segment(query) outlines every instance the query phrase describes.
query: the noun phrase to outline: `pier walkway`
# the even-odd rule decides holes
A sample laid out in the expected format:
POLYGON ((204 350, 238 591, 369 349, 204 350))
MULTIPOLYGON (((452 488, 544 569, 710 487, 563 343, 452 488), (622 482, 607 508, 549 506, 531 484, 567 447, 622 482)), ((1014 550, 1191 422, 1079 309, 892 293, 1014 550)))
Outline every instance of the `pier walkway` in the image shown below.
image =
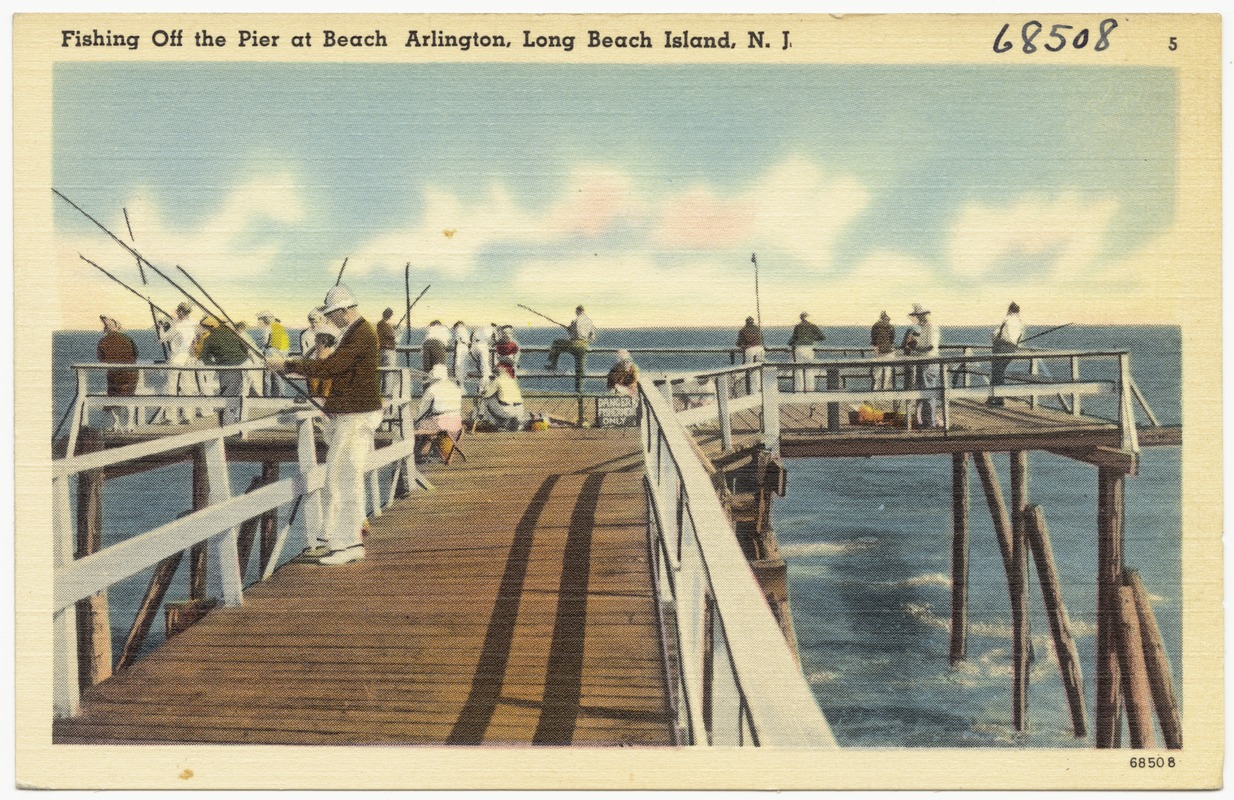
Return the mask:
POLYGON ((296 744, 673 744, 674 717, 669 704, 648 552, 642 457, 637 429, 575 430, 523 434, 482 434, 464 439, 467 457, 430 474, 440 491, 403 497, 371 521, 365 561, 337 567, 287 564, 265 582, 246 588, 243 606, 217 609, 130 668, 82 692, 80 716, 56 720, 55 742, 190 742, 296 744))

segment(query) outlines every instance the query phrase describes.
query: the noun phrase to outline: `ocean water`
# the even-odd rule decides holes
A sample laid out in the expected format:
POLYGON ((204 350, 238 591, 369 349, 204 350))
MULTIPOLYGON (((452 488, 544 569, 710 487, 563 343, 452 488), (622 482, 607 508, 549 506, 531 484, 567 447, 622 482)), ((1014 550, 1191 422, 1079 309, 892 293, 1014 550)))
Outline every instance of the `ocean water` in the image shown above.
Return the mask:
MULTIPOLYGON (((788 567, 789 589, 803 670, 841 745, 864 747, 1090 747, 1090 742, 1074 738, 1035 574, 1030 579, 1030 624, 1033 646, 1027 733, 1017 734, 1010 725, 1011 663, 1010 608, 1001 558, 976 475, 970 473, 970 624, 967 661, 953 669, 948 662, 950 570, 950 459, 947 455, 864 459, 790 459, 788 494, 774 506, 773 523, 788 567)), ((1082 668, 1091 726, 1094 705, 1096 521, 1096 469, 1062 457, 1033 452, 1029 460, 1029 501, 1043 506, 1082 668)), ((1139 570, 1150 594, 1172 666, 1176 692, 1181 689, 1180 449, 1144 448, 1140 475, 1126 480, 1126 565, 1139 570)), ((1160 326, 1074 327, 1038 340, 1037 345, 1082 350, 1129 349, 1134 378, 1163 425, 1181 423, 1179 330, 1160 326)), ((107 544, 171 520, 188 508, 190 469, 182 465, 108 481, 104 490, 104 540, 107 544)), ((627 329, 602 332, 601 347, 728 347, 735 341, 734 329, 627 329)), ((63 332, 53 334, 53 421, 59 421, 76 389, 70 363, 93 361, 98 332, 63 332)), ((149 578, 148 571, 114 586, 111 593, 114 652, 118 653, 149 578)), ((640 357, 636 359, 644 372, 728 365, 727 355, 640 357)), ((865 346, 868 327, 825 328, 828 346, 865 346)), ((948 328, 944 344, 988 342, 988 328, 948 328)), ((541 327, 516 332, 524 347, 548 346, 560 331, 541 327)), ((143 360, 162 357, 152 332, 131 331, 143 360)), ((244 491, 257 465, 232 465, 232 491, 244 491)), ((573 379, 563 377, 525 383, 525 388, 569 389, 573 379)), ((764 328, 769 346, 787 342, 790 326, 764 328)), ((188 592, 183 565, 167 598, 182 599, 188 592)), ((1113 417, 1115 407, 1085 400, 1085 411, 1113 417)), ((606 371, 613 357, 593 353, 588 370, 606 371)), ((1111 363, 1084 373, 1085 378, 1113 377, 1115 366, 1111 363)), ((522 366, 540 369, 542 353, 527 353, 522 366)), ((161 621, 153 627, 146 650, 162 642, 161 621)), ((1067 375, 1066 361, 1046 361, 1045 370, 1067 375)), ((1006 488, 1006 457, 995 456, 1006 488)))

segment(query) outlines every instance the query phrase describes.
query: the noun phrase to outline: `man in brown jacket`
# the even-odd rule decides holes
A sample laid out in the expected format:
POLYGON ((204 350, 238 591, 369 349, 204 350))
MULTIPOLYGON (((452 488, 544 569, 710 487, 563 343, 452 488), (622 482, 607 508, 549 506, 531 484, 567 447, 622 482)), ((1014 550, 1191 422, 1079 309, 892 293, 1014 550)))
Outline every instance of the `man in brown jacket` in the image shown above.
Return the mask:
POLYGON ((379 347, 376 328, 359 314, 355 297, 346 286, 339 285, 330 289, 325 298, 324 315, 340 332, 337 348, 322 360, 291 359, 284 361, 272 359, 268 362, 271 369, 298 373, 310 378, 331 380, 331 391, 324 404, 327 419, 324 428, 328 446, 324 492, 325 507, 323 525, 325 540, 319 539, 306 550, 304 556, 324 565, 344 564, 363 559, 366 555, 360 531, 366 516, 364 467, 373 447, 374 433, 381 420, 382 402, 378 377, 379 347))
MULTIPOLYGON (((113 318, 103 315, 99 315, 103 325, 104 334, 97 347, 97 358, 102 363, 136 363, 138 354, 135 345, 131 338, 122 332, 120 323, 113 318)), ((114 396, 131 396, 135 394, 139 378, 137 370, 109 370, 107 374, 107 386, 108 394, 114 396)), ((111 430, 116 431, 125 430, 131 432, 135 429, 137 408, 108 407, 112 420, 111 430), (121 423, 121 413, 128 422, 121 423)))

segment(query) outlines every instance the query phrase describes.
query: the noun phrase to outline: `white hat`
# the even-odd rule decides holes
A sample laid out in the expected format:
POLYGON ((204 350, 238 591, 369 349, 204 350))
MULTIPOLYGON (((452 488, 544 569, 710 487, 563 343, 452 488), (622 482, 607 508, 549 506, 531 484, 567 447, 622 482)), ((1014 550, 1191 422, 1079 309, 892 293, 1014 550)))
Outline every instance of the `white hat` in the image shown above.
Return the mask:
POLYGON ((307 318, 311 321, 322 321, 324 318, 323 312, 315 308, 308 312, 307 318))
POLYGON ((922 305, 918 303, 914 303, 913 309, 908 316, 914 316, 918 317, 932 313, 927 309, 925 309, 922 305))
POLYGON ((448 379, 448 372, 445 364, 436 364, 430 369, 429 376, 430 381, 444 380, 448 379))
POLYGON ((616 355, 619 360, 630 360, 630 355, 627 349, 619 349, 616 351, 616 355))
POLYGON ((340 310, 357 306, 359 304, 351 292, 346 286, 338 285, 333 287, 328 291, 324 301, 324 307, 321 312, 327 315, 340 310))
POLYGON ((256 319, 260 320, 267 319, 272 319, 277 322, 280 321, 274 315, 272 311, 267 310, 259 312, 256 316, 256 319))

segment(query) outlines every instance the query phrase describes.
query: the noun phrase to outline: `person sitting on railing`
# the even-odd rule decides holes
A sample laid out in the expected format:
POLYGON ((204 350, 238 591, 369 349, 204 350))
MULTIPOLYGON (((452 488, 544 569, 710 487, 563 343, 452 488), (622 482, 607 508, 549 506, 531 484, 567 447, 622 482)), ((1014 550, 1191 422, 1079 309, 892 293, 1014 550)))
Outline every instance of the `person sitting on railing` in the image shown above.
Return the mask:
POLYGON ((619 349, 616 354, 618 359, 607 374, 607 387, 610 392, 627 395, 632 397, 637 395, 638 377, 638 368, 634 363, 628 351, 624 349, 619 349))
POLYGON ((545 368, 556 372, 561 353, 569 353, 574 357, 576 376, 584 376, 586 353, 597 336, 597 330, 581 304, 576 309, 576 318, 566 327, 568 339, 555 339, 551 346, 545 368))
MULTIPOLYGON (((194 350, 194 344, 200 329, 198 322, 192 319, 193 307, 187 302, 181 302, 176 309, 176 321, 172 321, 165 316, 160 318, 160 340, 168 346, 170 367, 181 368, 169 371, 168 393, 177 396, 197 396, 203 394, 199 385, 199 372, 183 369, 198 365, 194 350)), ((184 408, 174 409, 166 408, 162 416, 162 422, 170 425, 174 416, 180 424, 189 424, 191 413, 184 408)), ((197 415, 205 415, 202 410, 198 408, 197 415)))
POLYGON ((525 423, 527 417, 520 389, 516 377, 513 363, 509 359, 501 358, 498 363, 494 376, 481 390, 478 414, 481 421, 491 422, 498 429, 514 431, 520 430, 525 423))
MULTIPOLYGON (((917 331, 911 354, 918 357, 937 358, 940 354, 942 330, 930 320, 930 311, 919 304, 915 304, 910 316, 917 321, 917 331)), ((928 390, 940 388, 942 364, 935 363, 918 366, 917 370, 920 384, 920 388, 928 390)), ((919 423, 921 428, 932 428, 939 424, 936 415, 942 413, 938 403, 931 399, 922 400, 918 409, 920 414, 919 423)))
MULTIPOLYGON (((895 328, 890 323, 891 318, 885 310, 881 312, 879 320, 871 327, 870 341, 875 350, 875 359, 885 361, 893 359, 895 355, 895 328)), ((894 378, 892 366, 878 366, 872 372, 873 390, 878 391, 894 389, 894 378)))
MULTIPOLYGON (((121 326, 118 321, 105 315, 100 315, 104 333, 97 347, 97 358, 102 363, 135 363, 137 359, 137 349, 132 339, 121 331, 121 326)), ((112 370, 107 371, 107 391, 109 396, 135 396, 138 380, 138 372, 134 370, 112 370)), ((137 416, 135 408, 115 407, 106 407, 112 417, 111 430, 131 432, 135 430, 137 416), (122 412, 125 422, 121 423, 122 412)))
MULTIPOLYGON (((756 325, 754 317, 747 317, 743 328, 739 330, 736 345, 737 349, 741 351, 743 363, 748 364, 765 362, 765 350, 763 337, 760 326, 756 325)), ((750 374, 746 372, 744 384, 745 393, 749 394, 752 390, 750 374)))
MULTIPOLYGON (((1015 302, 1011 302, 1004 320, 992 333, 992 352, 996 355, 1017 352, 1027 328, 1019 316, 1020 308, 1015 302)), ((1006 372, 1010 363, 1008 358, 994 358, 991 362, 991 372, 990 383, 991 387, 1004 385, 1006 372)), ((1004 399, 1000 397, 990 397, 986 402, 992 406, 1004 406, 1004 399)))
MULTIPOLYGON (((211 366, 238 366, 248 362, 249 350, 240 339, 240 335, 227 326, 222 325, 213 316, 206 316, 200 324, 209 331, 202 344, 201 355, 202 363, 211 366)), ((222 397, 241 397, 243 382, 243 372, 238 370, 220 370, 217 377, 219 388, 218 395, 222 397)), ((238 406, 220 412, 220 424, 239 421, 239 410, 238 406)))
MULTIPOLYGON (((825 335, 817 326, 808 320, 809 314, 803 310, 800 315, 800 321, 794 328, 788 344, 792 350, 794 363, 808 363, 815 361, 814 345, 825 340, 825 335)), ((817 375, 817 370, 810 370, 803 367, 794 369, 794 388, 795 392, 814 391, 817 375)))
POLYGON ((424 440, 419 449, 419 455, 425 456, 432 447, 437 434, 444 434, 452 441, 457 441, 462 434, 463 426, 461 413, 462 405, 462 393, 457 384, 449 380, 447 368, 444 363, 433 366, 429 372, 428 383, 422 396, 415 422, 415 431, 419 439, 422 435, 424 440))

